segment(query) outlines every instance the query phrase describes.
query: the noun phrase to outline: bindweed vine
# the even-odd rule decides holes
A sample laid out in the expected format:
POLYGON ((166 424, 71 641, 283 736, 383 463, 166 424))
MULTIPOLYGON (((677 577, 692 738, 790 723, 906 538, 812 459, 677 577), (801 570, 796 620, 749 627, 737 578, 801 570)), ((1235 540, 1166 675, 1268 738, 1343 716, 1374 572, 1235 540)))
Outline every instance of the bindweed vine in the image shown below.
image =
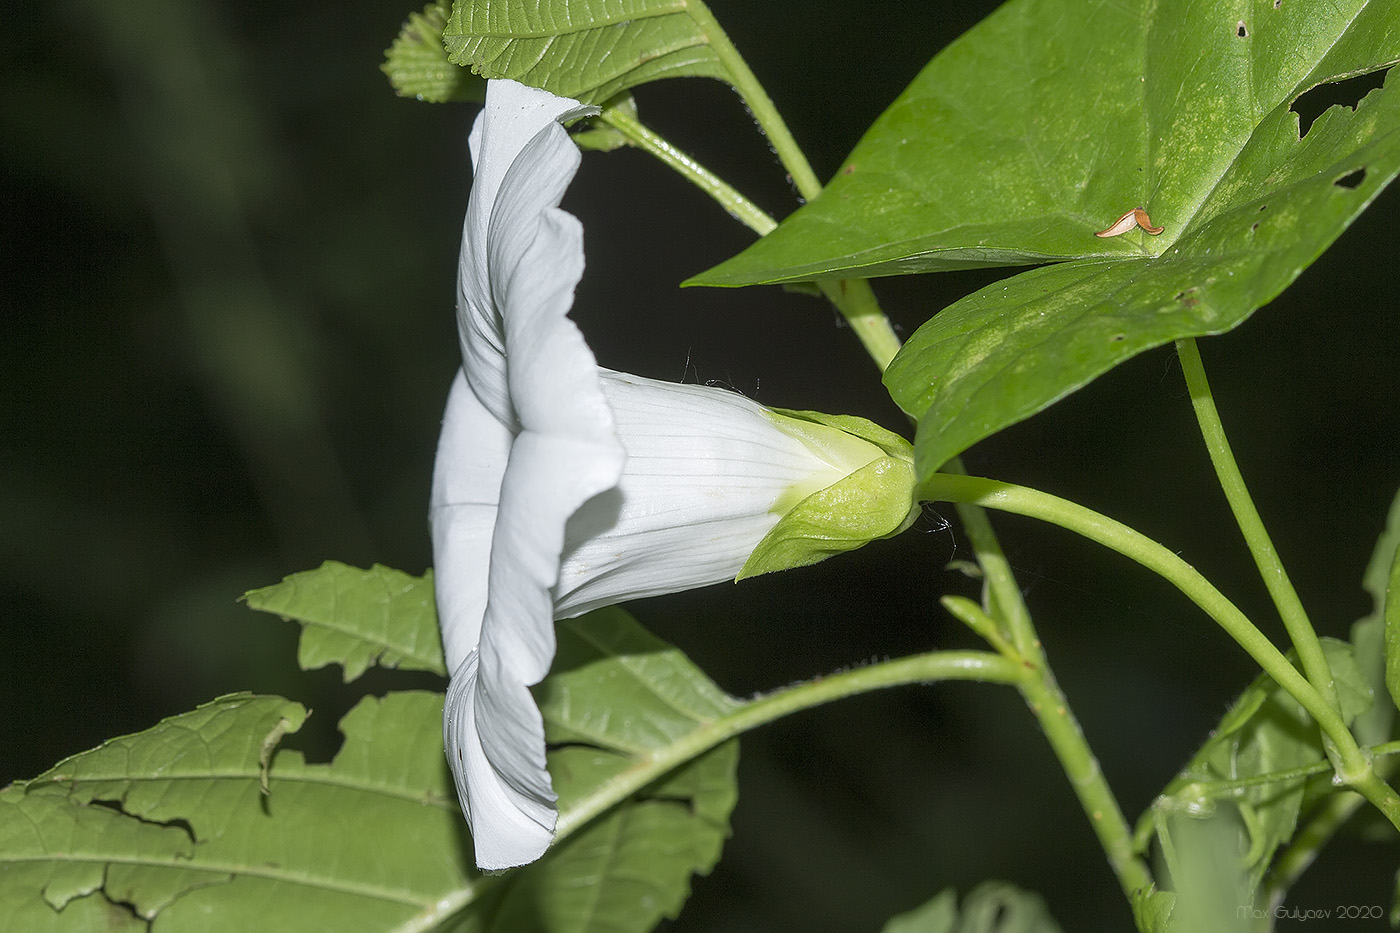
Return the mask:
MULTIPOLYGON (((1290 285, 1400 173, 1400 94, 1392 79, 1302 128, 1297 102, 1313 88, 1391 69, 1400 57, 1393 10, 1374 0, 1351 0, 1325 12, 1264 3, 1251 22, 1194 4, 1013 0, 937 55, 874 121, 829 183, 823 186, 767 91, 709 9, 697 0, 440 0, 410 14, 383 68, 400 95, 480 106, 470 138, 471 186, 457 272, 458 371, 449 385, 431 490, 423 489, 435 564, 424 576, 331 562, 244 595, 250 607, 299 622, 303 668, 339 664, 351 681, 371 667, 418 669, 444 689, 365 695, 340 725, 346 744, 328 765, 283 746, 309 711, 278 696, 228 695, 0 790, 0 912, 27 929, 165 929, 510 930, 646 930, 681 913, 693 879, 717 865, 743 785, 736 772, 741 737, 780 719, 884 688, 964 682, 1015 687, 1059 766, 1142 933, 1270 929, 1293 885, 1360 812, 1396 865, 1395 714, 1400 688, 1400 496, 1363 579, 1375 608, 1344 641, 1324 636, 1284 566, 1233 454, 1197 342, 1236 328, 1290 285), (852 415, 774 408, 721 387, 670 383, 602 368, 572 314, 590 230, 563 206, 581 161, 624 146, 648 153, 755 235, 752 245, 683 284, 719 288, 786 286, 824 298, 856 338, 907 421, 886 427, 852 415), (1260 673, 1133 824, 1057 678, 1026 592, 988 513, 1030 517, 1122 555, 1172 586, 1236 644, 1260 673), (820 563, 909 530, 927 503, 953 503, 981 593, 944 593, 926 617, 956 619, 986 648, 928 646, 737 699, 618 605, 820 563), (1291 646, 1284 646, 1171 543, 1054 493, 967 473, 961 455, 1142 353, 1174 344, 1189 401, 1219 486, 1291 646), (792 213, 779 219, 642 119, 636 88, 677 76, 722 80, 737 92, 793 189, 792 213), (937 309, 903 342, 871 281, 1000 266, 1030 267, 937 309)), ((992 884, 957 897, 947 890, 884 929, 962 931, 1059 929, 1034 893, 992 884)), ((886 625, 874 611, 851 625, 886 625)))

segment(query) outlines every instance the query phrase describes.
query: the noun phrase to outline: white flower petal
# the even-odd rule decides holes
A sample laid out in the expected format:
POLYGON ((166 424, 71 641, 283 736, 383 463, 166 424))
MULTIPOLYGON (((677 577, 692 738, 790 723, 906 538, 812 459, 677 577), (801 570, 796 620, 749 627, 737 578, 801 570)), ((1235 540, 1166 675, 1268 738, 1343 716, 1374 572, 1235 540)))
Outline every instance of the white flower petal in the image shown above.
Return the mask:
POLYGON ((478 401, 459 369, 451 387, 434 468, 430 512, 434 556, 436 600, 448 671, 454 671, 478 644, 486 605, 488 561, 483 558, 490 552, 500 488, 510 450, 512 433, 478 401))
MULTIPOLYGON (((473 841, 477 866, 488 870, 512 867, 536 860, 552 839, 557 814, 550 802, 542 802, 540 788, 523 794, 502 777, 502 769, 487 757, 477 730, 479 698, 478 656, 474 650, 453 674, 446 697, 444 731, 464 813, 473 829, 473 841), (463 786, 471 787, 470 794, 460 793, 463 786)), ((511 769, 534 775, 544 768, 544 745, 538 744, 538 760, 526 761, 524 767, 511 769)), ((552 791, 546 785, 543 796, 552 803, 552 791)), ((526 755, 530 750, 520 747, 516 752, 526 755)))
MULTIPOLYGON (((474 175, 459 264, 458 323, 466 376, 481 402, 507 426, 515 421, 506 384, 506 350, 502 306, 493 292, 518 262, 541 220, 539 209, 530 210, 528 202, 534 199, 553 208, 578 167, 580 154, 557 121, 597 110, 509 80, 488 82, 488 101, 473 127, 471 138, 474 175), (522 158, 525 149, 542 130, 549 138, 540 151, 522 158), (513 245, 518 252, 490 255, 491 249, 507 250, 513 245), (513 170, 523 177, 507 180, 513 170), (542 198, 534 192, 536 188, 548 193, 542 198), (498 268, 495 262, 505 262, 507 269, 498 268)), ((581 246, 576 268, 556 269, 551 264, 533 271, 533 275, 548 278, 552 270, 570 278, 566 287, 570 294, 582 269, 581 246)))
POLYGON ((442 473, 477 455, 475 481, 496 492, 494 520, 488 537, 480 528, 486 509, 446 506, 434 526, 435 547, 458 548, 451 565, 435 552, 439 593, 457 601, 448 611, 484 603, 476 641, 466 620, 444 619, 444 637, 453 671, 444 717, 444 736, 461 800, 471 826, 478 864, 484 868, 507 868, 539 858, 550 840, 557 811, 545 762, 543 722, 528 688, 546 675, 555 651, 552 591, 558 579, 565 524, 582 503, 617 484, 625 457, 601 386, 595 358, 567 314, 583 267, 582 228, 557 205, 578 166, 580 154, 556 119, 579 110, 578 104, 509 82, 493 82, 473 136, 478 169, 464 233, 458 316, 469 400, 451 402, 440 453, 442 473), (484 429, 490 456, 447 441, 449 431, 467 432, 489 420, 484 429), (500 431, 505 431, 507 455, 493 474, 485 462, 498 462, 500 431))
POLYGON ((587 502, 568 522, 564 564, 555 593, 557 615, 563 618, 622 601, 734 580, 755 546, 780 519, 775 504, 795 486, 809 484, 817 490, 841 479, 849 470, 827 464, 802 442, 777 428, 762 406, 737 393, 709 386, 675 384, 604 370, 602 383, 628 456, 618 488, 587 502))
POLYGON ((578 167, 580 155, 558 121, 587 111, 576 103, 508 81, 492 81, 471 139, 476 170, 462 245, 457 314, 464 364, 450 394, 434 475, 431 513, 439 613, 451 678, 444 713, 444 738, 462 806, 471 827, 478 866, 496 870, 535 861, 547 848, 558 816, 546 762, 543 720, 529 689, 545 677, 555 654, 554 619, 634 598, 683 590, 736 577, 758 544, 799 499, 840 480, 880 451, 855 437, 827 445, 821 428, 781 429, 767 410, 738 394, 710 387, 677 385, 601 370, 568 314, 584 264, 581 225, 557 206, 578 167))

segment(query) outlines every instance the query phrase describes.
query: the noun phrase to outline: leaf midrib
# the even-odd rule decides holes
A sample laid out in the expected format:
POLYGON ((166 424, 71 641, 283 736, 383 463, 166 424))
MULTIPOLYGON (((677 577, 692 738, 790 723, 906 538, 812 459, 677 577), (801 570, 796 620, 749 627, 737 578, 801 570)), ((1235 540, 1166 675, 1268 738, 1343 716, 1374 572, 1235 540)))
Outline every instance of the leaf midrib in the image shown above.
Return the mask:
MULTIPOLYGON (((199 772, 186 772, 162 775, 133 775, 129 774, 99 775, 86 774, 64 781, 50 779, 29 784, 29 788, 53 787, 62 790, 71 797, 73 791, 89 789, 85 785, 100 783, 124 783, 145 786, 161 783, 204 781, 234 781, 257 783, 260 779, 259 772, 210 770, 199 772)), ((269 787, 281 782, 296 784, 334 787, 353 790, 382 797, 435 808, 448 812, 456 812, 456 803, 447 796, 435 801, 436 795, 415 793, 378 784, 358 783, 326 773, 321 774, 311 771, 279 775, 274 765, 269 781, 269 787)), ((335 766, 307 764, 306 768, 329 767, 335 766)), ((111 799, 100 794, 95 794, 91 799, 111 799)))
POLYGON ((690 15, 690 0, 675 0, 668 6, 644 11, 639 14, 622 17, 605 17, 569 27, 539 31, 515 31, 503 32, 480 30, 464 22, 463 28, 471 27, 471 34, 457 33, 453 38, 476 39, 496 39, 517 40, 550 38, 618 27, 642 20, 682 14, 694 21, 694 17, 690 15))

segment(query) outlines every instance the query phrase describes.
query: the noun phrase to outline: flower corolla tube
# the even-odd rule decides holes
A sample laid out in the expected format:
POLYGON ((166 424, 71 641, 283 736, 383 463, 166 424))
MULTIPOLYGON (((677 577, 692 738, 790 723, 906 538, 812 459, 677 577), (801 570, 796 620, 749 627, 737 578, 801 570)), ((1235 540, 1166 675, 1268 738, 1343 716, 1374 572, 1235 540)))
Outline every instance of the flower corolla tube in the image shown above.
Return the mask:
POLYGON ((679 591, 803 563, 897 532, 912 521, 913 460, 906 441, 860 419, 769 410, 736 393, 706 386, 672 384, 602 369, 568 315, 584 263, 581 224, 558 206, 581 158, 560 122, 595 111, 549 93, 502 80, 489 82, 485 106, 469 136, 474 175, 461 248, 457 315, 463 362, 450 390, 433 476, 430 512, 438 610, 450 682, 444 713, 445 746, 480 868, 503 869, 537 860, 552 840, 557 813, 546 757, 543 719, 529 689, 548 673, 556 649, 553 621, 634 598, 679 591))

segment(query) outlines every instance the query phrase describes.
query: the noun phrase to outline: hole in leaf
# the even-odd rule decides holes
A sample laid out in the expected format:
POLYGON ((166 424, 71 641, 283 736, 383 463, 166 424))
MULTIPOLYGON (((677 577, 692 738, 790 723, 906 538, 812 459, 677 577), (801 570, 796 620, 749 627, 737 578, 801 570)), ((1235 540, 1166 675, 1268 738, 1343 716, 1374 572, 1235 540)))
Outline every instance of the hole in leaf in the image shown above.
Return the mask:
POLYGON ((1111 338, 1111 342, 1117 343, 1122 342, 1126 340, 1126 334, 1116 334, 1111 338))
POLYGON ((1254 222, 1250 228, 1251 232, 1256 232, 1260 226, 1258 222, 1254 222))
POLYGON ((148 825, 170 827, 182 831, 192 843, 197 841, 192 825, 183 818, 177 817, 167 821, 155 820, 127 810, 121 801, 97 798, 93 798, 88 805, 99 807, 117 812, 148 825))
POLYGON ((1322 84, 1302 94, 1295 100, 1290 108, 1299 118, 1299 139, 1305 137, 1314 123, 1325 111, 1334 106, 1342 106, 1354 111, 1363 97, 1368 93, 1383 86, 1390 68, 1334 82, 1322 84))
POLYGON ((1273 9, 1277 9, 1281 8, 1283 0, 1274 0, 1273 5, 1273 9))
POLYGON ((1348 173, 1335 180, 1333 183, 1336 186, 1348 189, 1354 189, 1360 185, 1364 180, 1367 173, 1365 168, 1361 168, 1348 173))
POLYGON ((1267 209, 1267 205, 1265 204, 1266 205, 1261 205, 1259 209, 1259 212, 1263 212, 1267 209))
POLYGON ((1243 20, 1237 22, 1235 35, 1240 38, 1246 38, 1249 34, 1247 27, 1243 20))

